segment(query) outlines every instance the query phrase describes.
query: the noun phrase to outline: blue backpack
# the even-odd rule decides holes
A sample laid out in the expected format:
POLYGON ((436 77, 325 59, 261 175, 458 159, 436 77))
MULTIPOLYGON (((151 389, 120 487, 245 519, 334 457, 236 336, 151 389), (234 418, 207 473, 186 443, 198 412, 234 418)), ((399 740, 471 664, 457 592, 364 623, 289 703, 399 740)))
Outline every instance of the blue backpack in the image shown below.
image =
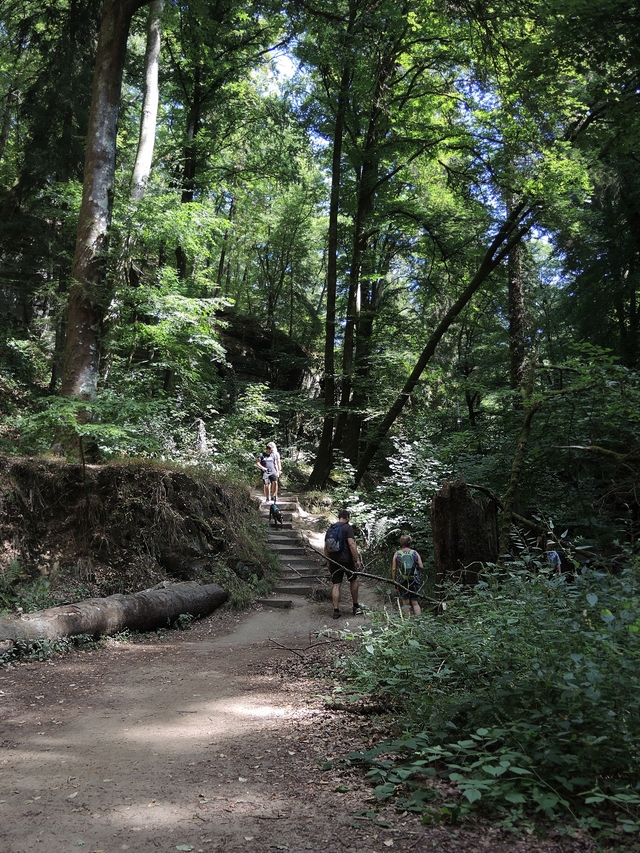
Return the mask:
POLYGON ((342 551, 344 542, 344 535, 343 530, 345 522, 337 522, 330 526, 325 535, 325 544, 327 552, 336 554, 342 551))

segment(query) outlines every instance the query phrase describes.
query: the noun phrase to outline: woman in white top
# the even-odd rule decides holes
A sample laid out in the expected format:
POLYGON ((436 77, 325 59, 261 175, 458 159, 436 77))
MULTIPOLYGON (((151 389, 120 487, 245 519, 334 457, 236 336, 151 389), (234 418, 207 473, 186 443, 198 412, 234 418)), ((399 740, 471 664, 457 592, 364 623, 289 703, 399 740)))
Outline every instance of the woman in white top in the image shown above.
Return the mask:
MULTIPOLYGON (((276 446, 275 442, 272 441, 267 444, 267 448, 270 449, 271 453, 274 458, 274 460, 276 475, 279 479, 282 471, 281 464, 281 458, 276 446)), ((277 497, 278 487, 278 480, 272 484, 272 496, 275 503, 275 498, 277 497)))

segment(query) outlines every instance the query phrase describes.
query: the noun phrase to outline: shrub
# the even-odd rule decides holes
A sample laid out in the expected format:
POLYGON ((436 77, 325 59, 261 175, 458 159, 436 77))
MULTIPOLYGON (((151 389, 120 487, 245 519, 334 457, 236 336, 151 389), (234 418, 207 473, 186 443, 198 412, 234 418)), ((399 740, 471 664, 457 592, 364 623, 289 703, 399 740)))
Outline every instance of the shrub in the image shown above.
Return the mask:
POLYGON ((414 790, 402 803, 422 812, 433 791, 423 780, 436 776, 454 782, 462 798, 455 807, 461 812, 483 804, 501 812, 508 824, 529 810, 551 817, 571 815, 584 825, 601 825, 600 806, 612 805, 619 828, 640 829, 640 792, 637 786, 640 768, 640 657, 638 646, 640 607, 636 565, 617 576, 586 569, 573 580, 513 570, 507 579, 489 579, 471 591, 456 590, 445 611, 402 622, 391 620, 369 630, 358 655, 342 661, 357 691, 383 694, 396 707, 402 737, 353 758, 368 765, 379 796, 390 796, 401 784, 414 790))

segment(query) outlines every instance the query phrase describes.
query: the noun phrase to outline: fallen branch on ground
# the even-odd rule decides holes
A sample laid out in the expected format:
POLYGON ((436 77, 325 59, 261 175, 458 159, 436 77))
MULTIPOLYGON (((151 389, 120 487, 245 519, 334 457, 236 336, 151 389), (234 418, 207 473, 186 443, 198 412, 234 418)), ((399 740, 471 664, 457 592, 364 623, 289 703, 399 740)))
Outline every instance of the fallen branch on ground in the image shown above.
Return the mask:
POLYGON ((305 648, 294 648, 288 647, 273 638, 269 638, 269 641, 275 644, 280 648, 284 650, 289 651, 297 655, 301 658, 305 656, 299 652, 304 652, 308 651, 313 648, 318 646, 329 645, 333 642, 339 641, 337 640, 322 642, 313 643, 305 648))
MULTIPOLYGON (((364 577, 376 580, 382 583, 394 585, 399 591, 404 591, 413 595, 417 595, 430 603, 438 605, 440 604, 439 600, 433 598, 422 593, 425 584, 422 585, 416 594, 397 580, 394 581, 389 578, 376 575, 366 572, 348 568, 350 573, 359 577, 364 577)), ((325 560, 345 570, 344 565, 329 557, 312 546, 307 541, 307 547, 325 560)))

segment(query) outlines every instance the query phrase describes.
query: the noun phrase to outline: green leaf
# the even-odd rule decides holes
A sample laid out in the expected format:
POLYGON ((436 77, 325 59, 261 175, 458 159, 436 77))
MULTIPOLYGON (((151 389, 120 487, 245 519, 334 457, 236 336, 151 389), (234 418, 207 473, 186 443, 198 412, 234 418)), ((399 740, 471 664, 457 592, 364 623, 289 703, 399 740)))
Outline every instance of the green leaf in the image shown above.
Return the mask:
POLYGON ((481 769, 492 776, 496 777, 500 776, 506 772, 508 766, 500 765, 482 765, 481 769))
POLYGON ((463 790, 463 794, 470 803, 476 802, 481 799, 481 792, 476 788, 468 788, 463 790))
POLYGON ((374 790, 374 796, 379 799, 387 799, 393 795, 395 791, 395 784, 387 782, 382 785, 378 785, 374 790))
POLYGON ((509 802, 516 804, 522 804, 526 802, 526 798, 522 794, 512 791, 504 794, 504 799, 509 802))

